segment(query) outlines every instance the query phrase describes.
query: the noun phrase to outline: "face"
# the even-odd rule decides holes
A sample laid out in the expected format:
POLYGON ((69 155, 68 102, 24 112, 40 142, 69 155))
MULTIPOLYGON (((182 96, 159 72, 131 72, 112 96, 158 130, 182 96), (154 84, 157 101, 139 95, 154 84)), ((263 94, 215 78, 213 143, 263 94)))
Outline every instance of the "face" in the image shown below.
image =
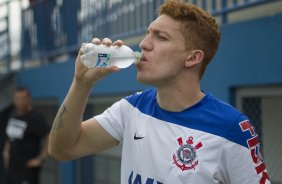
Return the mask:
POLYGON ((141 61, 137 66, 138 71, 137 76, 137 80, 144 83, 153 85, 157 86, 164 85, 169 85, 170 82, 173 83, 180 78, 180 74, 185 70, 185 63, 187 56, 187 51, 185 45, 185 40, 183 35, 180 30, 181 23, 173 19, 167 15, 163 14, 158 17, 155 21, 151 23, 147 30, 147 34, 141 42, 139 46, 141 47, 143 57, 141 61))
POLYGON ((19 111, 27 111, 29 108, 31 104, 31 98, 28 93, 27 91, 16 91, 13 98, 13 102, 15 106, 15 108, 19 111))

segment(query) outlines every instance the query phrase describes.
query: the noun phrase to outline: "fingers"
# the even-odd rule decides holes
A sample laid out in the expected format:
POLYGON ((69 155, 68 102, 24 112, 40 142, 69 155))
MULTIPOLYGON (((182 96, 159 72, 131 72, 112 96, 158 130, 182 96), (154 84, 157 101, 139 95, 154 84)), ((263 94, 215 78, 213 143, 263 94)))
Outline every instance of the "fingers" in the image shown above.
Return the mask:
MULTIPOLYGON (((95 37, 95 38, 92 39, 92 43, 96 45, 98 45, 102 44, 107 46, 110 47, 111 45, 120 47, 125 43, 121 40, 117 40, 113 43, 111 39, 107 38, 104 38, 102 41, 102 43, 100 39, 95 37)), ((89 49, 84 47, 82 47, 86 45, 90 43, 82 43, 78 54, 80 56, 84 55, 89 49)))
POLYGON ((103 45, 110 46, 112 45, 112 43, 111 39, 107 38, 105 38, 101 41, 103 42, 101 42, 99 38, 93 38, 92 41, 93 44, 100 45, 102 43, 103 45))
POLYGON ((92 43, 97 45, 101 44, 101 43, 100 39, 96 38, 93 38, 92 41, 92 43))
POLYGON ((112 66, 109 68, 110 72, 111 73, 118 72, 120 69, 119 68, 115 66, 112 66))
POLYGON ((112 45, 112 41, 108 38, 104 38, 102 42, 103 45, 110 46, 112 45))
POLYGON ((113 45, 116 46, 122 46, 124 44, 122 40, 118 40, 116 41, 115 41, 113 45))
POLYGON ((113 43, 111 39, 107 38, 104 38, 101 43, 101 40, 98 38, 93 38, 92 41, 92 43, 98 45, 102 44, 108 46, 114 45, 115 46, 121 46, 125 43, 121 40, 117 40, 113 43))

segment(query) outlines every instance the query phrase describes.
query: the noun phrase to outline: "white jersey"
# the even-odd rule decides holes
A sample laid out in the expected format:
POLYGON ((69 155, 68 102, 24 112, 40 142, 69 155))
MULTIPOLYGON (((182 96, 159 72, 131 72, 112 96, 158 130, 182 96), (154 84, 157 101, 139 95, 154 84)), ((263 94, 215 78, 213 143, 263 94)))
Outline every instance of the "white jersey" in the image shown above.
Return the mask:
POLYGON ((156 90, 152 89, 143 92, 135 94, 117 102, 102 114, 94 117, 102 127, 123 145, 122 154, 121 179, 121 184, 211 184, 215 183, 226 184, 261 184, 270 183, 267 172, 260 153, 260 146, 257 135, 254 130, 247 117, 229 105, 217 99, 207 92, 205 96, 201 101, 181 112, 170 112, 160 108, 156 100, 156 90))

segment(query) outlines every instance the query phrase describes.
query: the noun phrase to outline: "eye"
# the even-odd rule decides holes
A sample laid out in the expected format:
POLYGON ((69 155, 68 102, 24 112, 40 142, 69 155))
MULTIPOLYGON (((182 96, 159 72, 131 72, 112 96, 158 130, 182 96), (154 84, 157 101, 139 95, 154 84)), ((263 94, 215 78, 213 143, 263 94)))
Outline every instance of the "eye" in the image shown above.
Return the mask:
POLYGON ((163 41, 167 40, 167 38, 161 35, 157 35, 157 37, 158 39, 163 41))

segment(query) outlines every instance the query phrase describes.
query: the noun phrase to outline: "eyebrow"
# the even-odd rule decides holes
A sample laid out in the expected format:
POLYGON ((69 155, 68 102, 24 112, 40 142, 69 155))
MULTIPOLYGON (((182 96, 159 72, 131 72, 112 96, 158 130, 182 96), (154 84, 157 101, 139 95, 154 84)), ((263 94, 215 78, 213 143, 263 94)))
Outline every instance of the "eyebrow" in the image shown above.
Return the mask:
POLYGON ((162 33, 163 34, 164 34, 170 38, 171 38, 170 34, 165 31, 164 31, 157 29, 156 29, 151 28, 147 29, 146 33, 149 33, 151 30, 152 33, 157 35, 162 33))

